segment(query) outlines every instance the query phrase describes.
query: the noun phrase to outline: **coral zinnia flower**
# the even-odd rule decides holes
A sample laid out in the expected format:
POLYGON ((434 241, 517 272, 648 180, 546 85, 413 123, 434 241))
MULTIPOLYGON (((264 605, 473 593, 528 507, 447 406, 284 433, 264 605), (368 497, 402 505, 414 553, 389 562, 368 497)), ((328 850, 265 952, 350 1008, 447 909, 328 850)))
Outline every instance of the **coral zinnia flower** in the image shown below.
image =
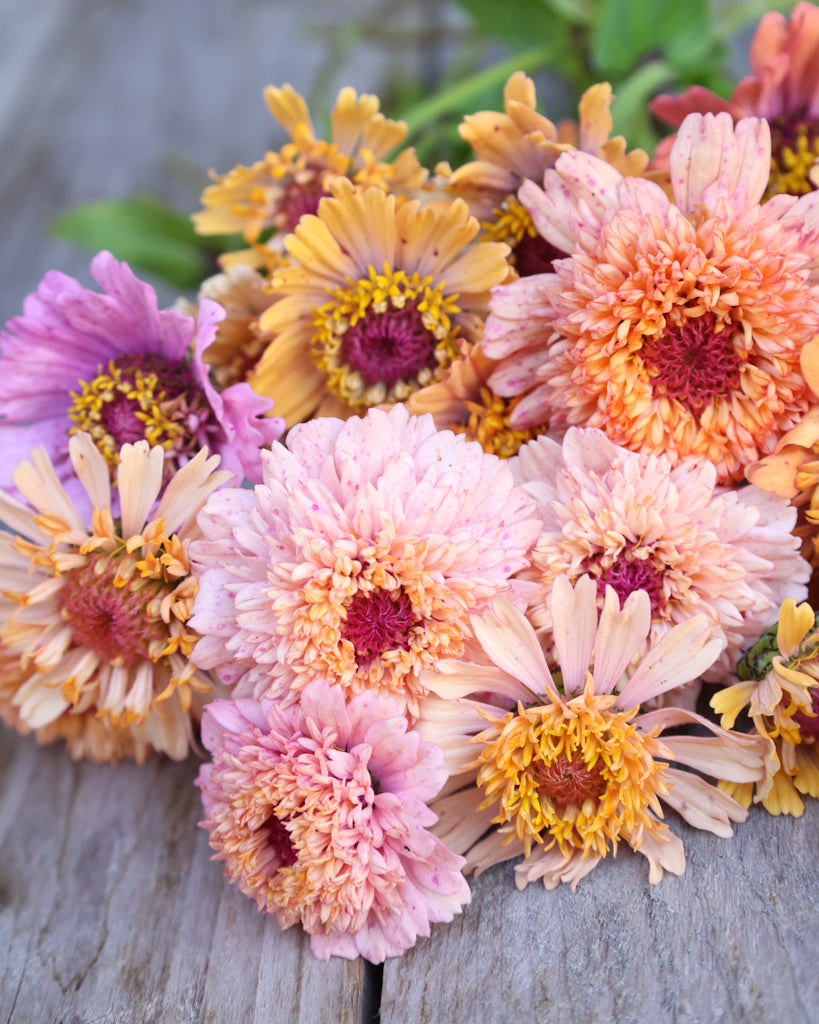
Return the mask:
POLYGON ((213 681, 204 674, 197 676, 189 659, 198 638, 188 623, 197 585, 190 571, 188 544, 196 533, 195 517, 208 496, 232 475, 215 469, 219 459, 201 451, 162 488, 164 451, 143 441, 121 448, 118 481, 120 518, 112 519, 108 466, 88 434, 72 436, 68 447, 73 468, 94 509, 89 527, 63 488, 43 447, 32 452, 32 462, 19 464, 14 475, 16 486, 36 512, 0 491, 0 518, 19 535, 0 534, 0 645, 5 672, 16 680, 13 694, 4 686, 4 697, 13 707, 9 714, 21 730, 38 730, 40 738, 65 736, 72 755, 103 759, 132 755, 141 761, 151 747, 178 759, 186 756, 192 736, 191 716, 198 713, 213 681))
POLYGON ((330 116, 331 141, 316 139, 307 103, 288 83, 279 88, 268 86, 263 93, 271 114, 293 139, 278 152, 267 152, 262 160, 250 167, 238 166, 224 176, 212 174, 216 183, 206 188, 201 199, 205 209, 192 217, 197 231, 202 234, 228 234, 241 232, 247 242, 256 243, 262 232, 271 228, 280 233, 270 243, 280 248, 283 233, 292 231, 305 213, 315 214, 320 198, 328 194, 331 181, 342 175, 362 187, 371 185, 398 193, 421 188, 427 175, 410 148, 402 151, 391 163, 380 160, 407 138, 407 124, 385 118, 379 111, 379 99, 373 95, 358 95, 350 86, 341 90, 330 116))
POLYGON ((348 416, 374 405, 405 400, 414 390, 433 381, 460 353, 460 344, 477 338, 489 298, 489 289, 507 276, 507 246, 499 243, 472 244, 480 228, 463 200, 439 201, 422 208, 415 200, 396 205, 396 198, 374 188, 358 191, 344 179, 334 185, 334 197, 320 200, 317 216, 305 216, 285 244, 292 264, 274 273, 273 291, 278 300, 260 318, 261 327, 274 337, 249 381, 260 394, 269 395, 289 424, 307 418, 318 408, 318 415, 348 416))
POLYGON ((710 702, 725 728, 731 728, 740 712, 746 710, 759 734, 768 741, 765 778, 755 783, 722 785, 746 807, 750 805, 752 796, 772 814, 802 815, 804 807, 800 794, 819 797, 819 749, 816 742, 819 737, 819 624, 809 604, 799 604, 789 598, 782 603, 778 624, 767 631, 739 662, 737 673, 740 681, 716 693, 710 702))
POLYGON ((198 665, 220 670, 225 684, 243 683, 239 694, 294 700, 312 677, 323 676, 352 694, 368 689, 394 696, 413 716, 426 689, 417 681, 420 670, 432 667, 440 657, 460 655, 470 634, 468 614, 484 607, 496 593, 519 594, 508 578, 527 564, 527 552, 541 524, 506 463, 449 432, 437 432, 430 416, 410 418, 402 405, 387 412, 371 410, 366 418, 345 421, 324 417, 291 430, 287 445, 262 454, 265 482, 252 493, 235 490, 214 495, 198 521, 207 539, 198 543, 193 557, 203 570, 192 623, 203 636, 195 652, 198 665))
POLYGON ((557 126, 536 111, 535 84, 522 72, 515 72, 504 87, 504 112, 484 111, 466 116, 459 128, 460 135, 472 148, 478 158, 451 172, 445 164, 437 169, 447 177, 446 190, 466 198, 474 215, 481 221, 488 238, 508 243, 512 247, 511 262, 521 277, 552 270, 551 261, 566 254, 545 240, 537 231, 528 210, 517 198, 518 189, 524 180, 541 182, 546 169, 552 167, 561 152, 576 148, 605 160, 625 175, 638 175, 644 170, 649 158, 641 149, 627 154, 623 137, 609 138, 613 123, 608 109, 612 98, 609 83, 595 84, 583 94, 579 106, 579 124, 566 120, 557 126))
POLYGON ((783 197, 758 206, 767 176, 770 139, 766 122, 748 118, 734 127, 728 115, 689 115, 672 150, 671 173, 676 205, 651 181, 624 178, 603 162, 579 153, 565 153, 544 177, 544 190, 526 182, 520 191, 542 234, 573 254, 555 264, 555 272, 513 282, 494 291, 483 347, 488 356, 504 361, 489 381, 496 391, 509 397, 530 389, 534 373, 541 380, 511 415, 513 427, 548 421, 552 431, 572 424, 601 427, 613 441, 631 449, 667 451, 675 461, 692 454, 715 463, 721 483, 741 480, 746 465, 773 450, 781 436, 798 422, 812 400, 799 365, 802 348, 819 333, 819 291, 812 270, 819 241, 819 196, 783 197))
POLYGON ((12 467, 38 442, 45 446, 61 478, 69 481, 68 434, 85 430, 92 436, 110 468, 115 471, 121 446, 143 438, 164 449, 166 481, 205 444, 221 456, 223 467, 236 475, 259 479, 258 448, 280 437, 285 427, 281 418, 260 419, 273 405, 241 382, 219 393, 211 385, 202 355, 212 342, 224 310, 208 299, 201 302, 198 322, 175 310, 158 311, 155 291, 105 251, 92 260, 91 272, 104 291, 100 295, 57 271, 47 272, 37 291, 26 299, 23 316, 11 319, 0 337, 0 407, 4 416, 0 436, 5 458, 0 483, 10 488, 12 467))
POLYGON ((751 782, 762 776, 762 741, 755 737, 725 732, 694 713, 673 706, 643 714, 640 705, 694 679, 710 665, 722 646, 701 615, 673 628, 642 657, 651 621, 650 599, 644 590, 632 593, 622 607, 610 586, 598 619, 596 583, 583 576, 573 588, 564 575, 554 583, 551 611, 559 673, 554 679, 529 620, 501 598, 494 600, 491 613, 472 622, 488 663, 444 661, 423 679, 434 695, 424 701, 418 727, 422 736, 442 746, 450 773, 449 794, 432 805, 442 820, 436 830, 453 850, 468 851, 467 868, 481 869, 522 854, 528 859, 516 869, 519 887, 541 876, 549 889, 566 880, 574 884, 622 841, 644 855, 650 863, 650 882, 657 882, 665 870, 681 875, 686 865, 681 841, 660 820, 662 799, 690 824, 722 836, 732 835, 730 821, 743 821, 747 813, 738 803, 686 767, 712 777, 751 782), (666 728, 696 723, 707 727, 713 736, 667 735, 666 728), (493 825, 490 835, 472 846, 493 825))
POLYGON ((299 921, 310 935, 313 954, 326 961, 332 955, 380 962, 413 946, 418 935, 429 936, 431 922, 451 921, 471 896, 460 869, 464 862, 427 829, 437 820, 427 805, 446 780, 441 751, 410 730, 395 701, 361 693, 346 705, 341 689, 318 679, 306 686, 299 704, 284 707, 267 700, 216 701, 208 706, 202 724, 202 740, 213 756, 213 763, 202 766, 199 777, 211 846, 226 865, 225 874, 264 911, 275 914, 283 929, 299 921))
MULTIPOLYGON (((771 126, 772 150, 767 196, 782 193, 798 195, 809 192, 816 187, 814 166, 819 158, 819 77, 817 70, 819 59, 819 10, 812 3, 800 2, 795 5, 789 22, 779 11, 770 11, 763 16, 750 45, 750 61, 753 74, 738 83, 729 101, 700 86, 692 86, 681 96, 659 95, 648 105, 654 115, 674 126, 679 126, 688 114, 694 112, 727 112, 735 121, 749 115, 767 118, 771 126)), ((673 142, 673 136, 659 145, 652 165, 659 167, 667 165, 668 153, 673 142)))
POLYGON ((554 582, 564 572, 572 581, 587 573, 598 586, 598 604, 602 606, 606 585, 612 586, 622 602, 633 590, 642 589, 649 595, 652 617, 650 638, 654 643, 672 626, 701 611, 727 647, 709 672, 709 678, 723 678, 732 673, 739 654, 767 626, 786 597, 804 600, 811 568, 799 553, 800 541, 791 534, 797 513, 785 500, 750 486, 737 489, 716 486, 716 473, 712 464, 689 459, 674 467, 667 456, 632 452, 612 444, 600 430, 569 429, 561 446, 543 436, 521 448, 518 477, 543 518, 543 531, 531 554, 532 566, 522 574, 537 581, 539 590, 529 609, 535 627, 548 632, 552 624, 549 610, 554 582))

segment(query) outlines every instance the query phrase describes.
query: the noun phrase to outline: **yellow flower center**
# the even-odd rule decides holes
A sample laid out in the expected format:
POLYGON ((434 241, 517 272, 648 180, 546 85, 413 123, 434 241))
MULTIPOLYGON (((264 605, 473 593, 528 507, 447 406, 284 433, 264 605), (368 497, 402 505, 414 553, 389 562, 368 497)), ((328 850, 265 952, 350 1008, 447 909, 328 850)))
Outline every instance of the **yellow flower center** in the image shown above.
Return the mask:
POLYGON ((370 265, 367 277, 332 290, 331 300, 317 310, 311 354, 318 367, 327 374, 327 388, 348 404, 361 409, 390 401, 402 401, 419 388, 433 382, 438 369, 446 368, 459 353, 457 340, 458 328, 451 318, 460 311, 455 296, 444 295, 444 283, 433 285, 431 276, 407 275, 403 270, 393 270, 385 263, 383 274, 370 265))
POLYGON ((121 445, 146 438, 152 446, 160 446, 169 451, 194 453, 200 446, 199 431, 212 411, 204 394, 195 382, 190 367, 185 363, 158 356, 142 355, 121 357, 112 361, 89 382, 79 380, 79 392, 71 392, 73 403, 67 413, 74 425, 69 433, 84 431, 90 434, 110 467, 117 467, 121 445))
POLYGON ((667 756, 669 752, 656 740, 656 732, 642 733, 634 726, 634 712, 613 711, 614 696, 595 695, 588 684, 586 693, 573 699, 526 708, 519 704, 516 712, 509 712, 474 739, 484 746, 474 766, 479 767, 477 782, 487 793, 482 808, 499 800, 500 808, 494 820, 519 837, 528 857, 533 842, 546 843, 546 850, 557 844, 565 855, 578 848, 585 855, 605 856, 623 838, 638 849, 645 830, 656 835, 666 829, 649 811, 661 812, 657 797, 668 793, 664 772, 668 764, 654 760, 656 755, 667 756))
POLYGON ((493 210, 494 220, 481 223, 488 241, 506 242, 512 249, 509 259, 521 278, 536 274, 553 272, 553 260, 564 257, 566 253, 559 250, 540 235, 527 208, 521 204, 514 194, 509 194, 499 206, 493 210))
POLYGON ((469 401, 465 403, 469 412, 468 420, 464 423, 451 425, 454 432, 465 434, 469 440, 478 441, 486 451, 502 458, 509 458, 517 454, 521 446, 546 431, 547 427, 543 425, 524 430, 515 430, 509 424, 509 417, 521 398, 507 399, 495 394, 487 387, 482 387, 480 391, 480 401, 469 401))
POLYGON ((819 133, 815 124, 797 120, 795 124, 783 118, 772 121, 772 149, 771 172, 766 192, 766 198, 782 193, 801 195, 813 191, 814 185, 809 174, 819 158, 819 133))

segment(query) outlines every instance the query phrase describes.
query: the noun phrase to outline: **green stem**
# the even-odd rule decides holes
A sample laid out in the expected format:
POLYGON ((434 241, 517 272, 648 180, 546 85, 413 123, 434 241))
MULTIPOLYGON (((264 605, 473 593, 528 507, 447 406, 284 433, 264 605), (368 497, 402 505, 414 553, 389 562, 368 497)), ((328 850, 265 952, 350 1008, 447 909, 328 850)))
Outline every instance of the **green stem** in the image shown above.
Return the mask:
POLYGON ((410 134, 414 134, 428 123, 450 111, 463 109, 471 98, 484 90, 505 81, 516 70, 530 71, 546 64, 553 55, 550 47, 540 47, 514 55, 457 83, 414 105, 402 115, 402 119, 407 123, 410 134))

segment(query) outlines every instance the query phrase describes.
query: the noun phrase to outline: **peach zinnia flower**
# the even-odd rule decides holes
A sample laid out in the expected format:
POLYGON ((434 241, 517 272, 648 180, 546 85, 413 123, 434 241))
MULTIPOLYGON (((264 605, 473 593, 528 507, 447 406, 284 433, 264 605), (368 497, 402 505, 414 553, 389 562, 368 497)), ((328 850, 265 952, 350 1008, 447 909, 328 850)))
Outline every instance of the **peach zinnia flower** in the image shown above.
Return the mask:
POLYGON ((108 466, 88 434, 72 436, 69 447, 72 466, 94 509, 89 528, 61 485, 43 448, 32 452, 31 462, 17 465, 14 482, 33 509, 0 491, 0 518, 19 535, 0 534, 0 572, 4 585, 0 600, 0 649, 5 670, 15 681, 13 692, 4 684, 2 697, 12 707, 3 714, 23 731, 36 730, 40 739, 65 737, 72 755, 104 760, 131 755, 142 761, 152 747, 180 760, 187 754, 192 737, 192 716, 197 716, 214 680, 195 672, 189 658, 198 638, 188 624, 197 585, 189 569, 188 544, 196 532, 195 517, 208 496, 232 475, 215 469, 219 459, 201 451, 162 488, 164 451, 143 441, 123 446, 119 454, 120 519, 112 519, 108 466))
POLYGON ((560 153, 576 148, 605 160, 625 175, 641 174, 649 160, 641 149, 627 153, 623 137, 609 138, 613 122, 609 110, 612 97, 609 83, 599 83, 586 90, 579 103, 579 123, 564 121, 557 126, 536 111, 536 94, 534 82, 522 72, 515 72, 504 87, 504 112, 484 111, 466 116, 459 128, 460 136, 470 144, 478 159, 463 165, 453 172, 444 164, 437 169, 447 177, 446 189, 466 198, 474 215, 481 221, 487 238, 508 243, 512 248, 510 259, 520 277, 551 270, 551 260, 566 254, 545 240, 537 231, 528 210, 517 198, 518 189, 524 180, 542 181, 544 171, 553 166, 560 153))
POLYGON ((311 936, 311 949, 318 958, 363 956, 376 964, 413 946, 418 935, 429 936, 431 922, 451 921, 471 896, 460 869, 464 862, 427 829, 437 820, 427 805, 446 779, 440 750, 410 730, 395 701, 361 693, 345 705, 341 689, 319 679, 308 684, 298 705, 283 707, 267 700, 216 701, 206 708, 201 735, 214 760, 201 768, 199 778, 211 846, 226 865, 225 874, 258 903, 259 909, 276 915, 282 929, 299 922, 311 936))
POLYGON ((572 588, 565 576, 557 578, 551 606, 559 675, 553 678, 531 623, 507 602, 496 598, 491 613, 473 619, 473 629, 484 651, 484 663, 445 661, 424 679, 433 694, 423 703, 419 732, 442 747, 452 776, 445 795, 432 805, 442 820, 436 830, 453 850, 467 851, 467 868, 480 870, 522 854, 526 859, 516 870, 519 888, 541 876, 548 889, 568 880, 573 885, 623 841, 649 859, 651 884, 657 882, 665 871, 680 875, 686 866, 682 843, 662 821, 662 800, 693 826, 727 837, 732 834, 730 822, 745 820, 746 810, 698 774, 750 783, 762 776, 762 740, 722 730, 696 714, 674 707, 643 713, 640 705, 692 680, 707 668, 722 647, 702 615, 673 628, 644 655, 651 615, 649 596, 642 590, 631 594, 622 607, 610 586, 598 618, 596 582, 585 576, 572 588), (695 723, 709 729, 713 736, 669 735, 666 729, 695 723))
POLYGON ((292 138, 279 152, 269 152, 252 167, 238 166, 224 176, 213 174, 216 183, 206 188, 201 199, 205 209, 192 216, 197 231, 202 234, 228 234, 241 232, 248 243, 256 243, 264 230, 274 229, 277 233, 270 244, 280 249, 282 235, 293 230, 304 214, 315 214, 320 198, 328 194, 330 183, 341 175, 363 187, 371 185, 398 193, 422 187, 426 177, 411 148, 402 151, 391 163, 380 159, 401 144, 407 136, 406 124, 385 118, 379 111, 379 99, 373 95, 358 95, 350 86, 341 90, 330 116, 331 132, 330 142, 316 138, 307 103, 288 83, 279 88, 268 85, 263 94, 271 114, 292 138))
POLYGON ((819 240, 819 196, 782 196, 760 208, 769 159, 769 131, 766 122, 747 118, 734 128, 729 115, 689 115, 672 150, 671 175, 676 204, 657 186, 641 178, 624 179, 605 163, 580 153, 565 153, 545 176, 543 189, 527 182, 520 191, 543 235, 573 254, 555 264, 555 272, 517 281, 495 290, 483 350, 503 363, 489 381, 497 392, 510 397, 531 388, 533 375, 540 379, 511 416, 513 427, 548 421, 552 431, 575 424, 602 428, 613 441, 633 450, 667 451, 675 461, 692 454, 716 464, 720 483, 742 480, 745 465, 772 451, 783 434, 798 422, 812 401, 800 367, 801 349, 819 333, 819 291, 813 272, 819 240))
POLYGON ((198 665, 219 670, 226 684, 242 683, 238 695, 294 700, 312 677, 325 677, 351 695, 368 689, 395 697, 412 716, 426 691, 417 677, 441 657, 460 656, 470 635, 468 613, 484 608, 495 594, 519 595, 526 585, 509 583, 510 576, 527 565, 527 553, 541 526, 529 499, 515 486, 509 465, 449 432, 437 432, 430 416, 411 418, 401 405, 387 412, 372 409, 365 419, 316 419, 291 431, 286 447, 262 453, 265 483, 252 493, 235 490, 215 494, 198 520, 206 539, 197 544, 193 558, 202 571, 192 624, 203 635, 195 654, 198 665))
POLYGON ((441 200, 422 208, 417 200, 397 205, 395 197, 373 188, 357 192, 349 182, 337 181, 333 197, 320 200, 317 216, 306 216, 284 242, 292 264, 273 273, 272 288, 277 300, 260 318, 260 326, 274 337, 248 381, 258 393, 274 398, 276 409, 290 425, 313 414, 347 416, 375 405, 405 400, 414 390, 435 380, 461 352, 460 343, 475 341, 481 330, 491 287, 507 277, 506 244, 473 242, 480 228, 462 200, 441 200))
POLYGON ((746 654, 737 667, 738 682, 716 693, 710 702, 725 727, 731 728, 740 712, 746 711, 758 733, 768 741, 765 778, 757 783, 722 785, 746 807, 750 805, 752 796, 772 814, 802 815, 805 806, 799 794, 819 797, 819 749, 816 742, 819 737, 819 629, 813 609, 806 603, 798 605, 790 598, 783 602, 778 622, 746 654))
POLYGON ((539 585, 528 611, 536 628, 549 634, 551 595, 556 579, 565 572, 571 581, 586 573, 596 582, 600 607, 609 584, 623 602, 633 590, 644 589, 649 597, 652 611, 651 642, 656 642, 671 626, 702 612, 726 647, 709 671, 708 678, 725 679, 733 670, 740 653, 767 626, 786 597, 804 600, 811 568, 799 553, 800 541, 791 534, 797 512, 783 499, 749 486, 738 489, 717 486, 714 465, 690 458, 673 467, 668 456, 629 451, 611 443, 600 430, 570 428, 561 445, 543 436, 521 448, 517 477, 543 517, 543 531, 531 554, 532 566, 522 574, 539 585))
MULTIPOLYGON (((789 21, 779 11, 770 11, 762 17, 750 46, 751 75, 738 84, 728 101, 700 86, 692 86, 680 96, 660 95, 649 104, 651 113, 676 127, 691 112, 727 112, 735 121, 750 115, 766 118, 770 122, 772 138, 772 155, 766 195, 785 193, 800 195, 811 191, 816 187, 815 168, 819 155, 819 11, 813 3, 800 2, 795 5, 789 21)), ((666 164, 673 137, 660 143, 653 162, 655 167, 666 164)))

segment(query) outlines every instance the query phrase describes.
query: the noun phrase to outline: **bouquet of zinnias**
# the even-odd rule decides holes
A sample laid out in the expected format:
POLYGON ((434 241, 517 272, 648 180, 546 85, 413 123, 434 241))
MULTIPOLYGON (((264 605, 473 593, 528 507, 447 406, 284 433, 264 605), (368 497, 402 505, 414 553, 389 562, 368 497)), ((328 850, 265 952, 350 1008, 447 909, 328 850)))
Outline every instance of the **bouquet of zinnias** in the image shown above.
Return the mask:
POLYGON ((806 71, 818 58, 819 10, 800 3, 791 22, 767 14, 753 45, 754 73, 724 102, 697 88, 651 106, 680 130, 649 158, 611 135, 610 87, 599 83, 581 97, 578 124, 558 128, 536 110, 534 84, 520 71, 506 83, 504 110, 469 115, 460 128, 476 159, 427 171, 373 96, 340 91, 328 140, 317 139, 305 102, 289 85, 265 91, 270 110, 293 142, 213 180, 193 221, 201 234, 242 233, 245 247, 223 255, 223 272, 203 283, 198 301, 159 311, 154 291, 106 251, 91 262, 98 291, 52 270, 0 335, 1 469, 0 713, 7 725, 95 761, 144 760, 153 750, 181 760, 200 739, 209 756, 199 771, 205 826, 227 876, 284 926, 302 924, 318 957, 398 956, 470 900, 465 874, 514 858, 517 884, 577 882, 623 844, 647 858, 650 882, 685 871, 683 845, 664 817, 669 808, 693 826, 727 837, 755 800, 772 813, 802 814, 802 795, 819 796, 819 627, 807 596, 819 545, 819 194, 813 190, 819 97, 806 71))

